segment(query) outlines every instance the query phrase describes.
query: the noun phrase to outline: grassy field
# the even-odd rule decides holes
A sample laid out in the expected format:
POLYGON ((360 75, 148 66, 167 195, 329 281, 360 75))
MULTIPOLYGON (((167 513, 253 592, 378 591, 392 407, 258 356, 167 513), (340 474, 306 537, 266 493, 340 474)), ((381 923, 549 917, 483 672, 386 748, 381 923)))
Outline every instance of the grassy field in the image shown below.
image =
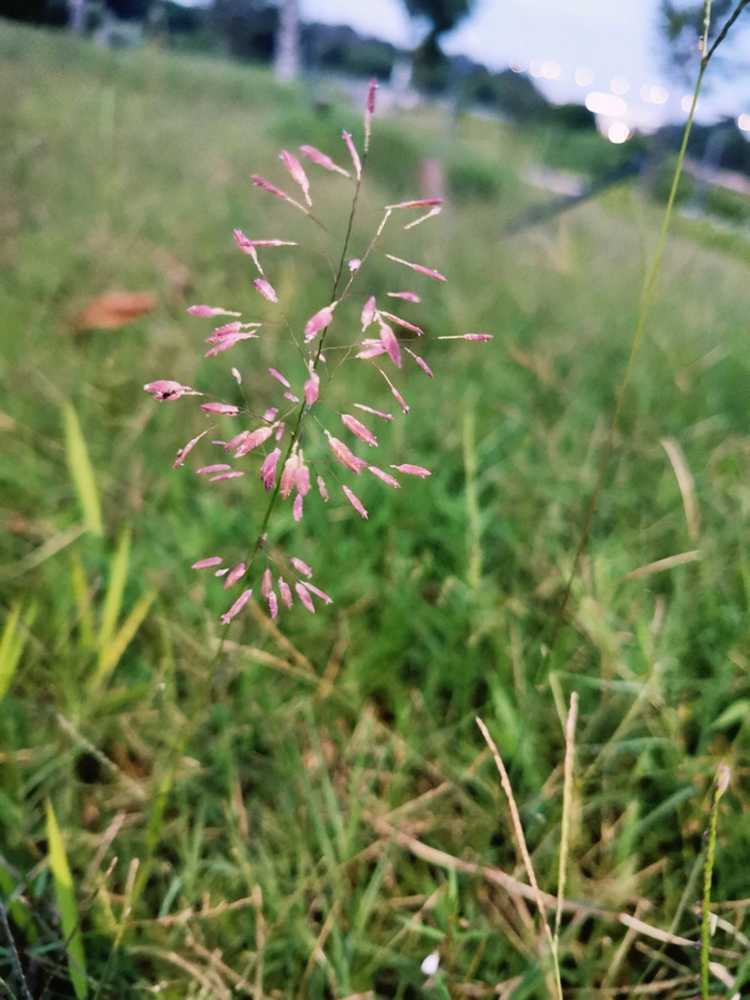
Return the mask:
MULTIPOLYGON (((301 252, 273 257, 272 279, 298 325, 328 299, 326 272, 294 214, 249 186, 252 171, 280 180, 279 146, 310 142, 342 157, 337 130, 360 125, 351 111, 315 111, 305 90, 281 90, 261 71, 147 51, 115 54, 2 24, 0 34, 0 506, 0 766, 1 882, 9 922, 0 928, 2 986, 9 996, 58 997, 109 997, 551 997, 549 952, 534 903, 502 885, 499 869, 526 883, 505 797, 474 716, 481 715, 504 755, 540 886, 556 893, 563 796, 564 718, 571 692, 580 697, 568 862, 559 952, 566 997, 628 996, 647 983, 660 996, 697 996, 700 905, 712 783, 720 762, 733 770, 720 806, 713 895, 720 920, 712 939, 712 996, 729 996, 750 980, 746 918, 750 813, 746 808, 750 727, 748 325, 750 294, 746 261, 679 232, 671 241, 592 530, 563 618, 558 617, 634 327, 644 265, 655 242, 660 210, 633 187, 512 239, 500 233, 521 206, 539 199, 518 177, 541 147, 490 121, 445 121, 436 111, 379 122, 355 245, 361 247, 386 201, 419 194, 419 164, 427 157, 443 161, 453 202, 437 221, 387 239, 384 249, 448 273, 446 286, 426 289, 421 315, 431 337, 471 329, 495 332, 491 345, 427 344, 436 379, 409 376, 410 417, 394 422, 386 453, 429 466, 435 474, 397 492, 369 487, 366 524, 347 507, 311 504, 300 527, 285 515, 274 539, 308 560, 337 603, 313 617, 296 610, 276 629, 256 607, 235 623, 222 656, 216 659, 224 595, 188 569, 193 559, 253 540, 263 506, 254 486, 216 492, 170 461, 202 423, 194 405, 156 406, 141 389, 153 377, 174 377, 225 396, 241 347, 212 363, 201 359, 204 325, 184 314, 195 300, 261 312, 245 259, 231 244, 231 227, 304 242, 301 252), (75 320, 89 301, 112 289, 154 293, 155 311, 120 329, 83 331, 75 320), (419 963, 438 949, 441 971, 427 981, 419 963)), ((316 207, 339 233, 347 206, 336 178, 314 174, 316 207)), ((267 338, 245 355, 248 392, 266 392, 265 368, 284 351, 267 338)), ((376 293, 392 287, 392 265, 378 257, 369 282, 376 293)), ((333 402, 365 386, 357 373, 332 385, 333 402)))

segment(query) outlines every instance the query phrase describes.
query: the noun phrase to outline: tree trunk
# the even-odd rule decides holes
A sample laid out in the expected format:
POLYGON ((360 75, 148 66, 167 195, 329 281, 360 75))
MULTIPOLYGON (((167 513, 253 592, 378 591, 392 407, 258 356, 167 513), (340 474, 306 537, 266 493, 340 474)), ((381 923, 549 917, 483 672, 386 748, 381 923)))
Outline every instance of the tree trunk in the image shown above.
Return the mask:
POLYGON ((69 0, 69 29, 75 34, 83 35, 86 25, 86 0, 69 0))
POLYGON ((283 81, 290 81, 297 77, 299 70, 299 7, 298 0, 282 0, 280 8, 280 18, 276 42, 275 65, 275 70, 277 78, 283 81))

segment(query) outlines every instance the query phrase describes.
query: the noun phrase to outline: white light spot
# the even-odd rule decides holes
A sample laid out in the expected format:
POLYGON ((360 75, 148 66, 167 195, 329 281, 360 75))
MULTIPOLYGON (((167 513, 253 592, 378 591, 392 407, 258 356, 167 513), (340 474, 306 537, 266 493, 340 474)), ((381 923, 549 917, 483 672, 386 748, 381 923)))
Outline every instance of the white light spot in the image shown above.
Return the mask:
POLYGON ((574 78, 577 85, 581 87, 587 87, 593 82, 594 76, 593 72, 588 67, 576 67, 574 78))
POLYGON ((440 963, 440 956, 438 951, 434 951, 426 956, 422 962, 420 968, 422 973, 426 976, 433 976, 438 970, 440 963))
POLYGON ((750 132, 750 114, 746 113, 743 113, 738 116, 737 121, 738 128, 744 132, 750 132))
POLYGON ((623 76, 614 76, 610 83, 610 88, 614 94, 621 96, 627 93, 630 88, 630 82, 623 76))
POLYGON ((689 113, 692 103, 692 95, 684 95, 681 99, 680 104, 682 112, 689 113))
POLYGON ((644 84, 640 91, 642 99, 647 103, 659 105, 666 103, 669 97, 669 91, 663 86, 656 84, 648 85, 644 84))
POLYGON ((593 91, 586 95, 585 104, 586 108, 593 113, 615 118, 620 118, 625 116, 627 112, 627 103, 620 97, 605 92, 593 91))
POLYGON ((561 74, 561 69, 560 64, 555 61, 550 60, 543 63, 541 67, 541 72, 540 74, 542 78, 550 80, 558 79, 561 74))
POLYGON ((607 134, 608 140, 614 144, 621 144, 627 141, 631 134, 630 128, 623 121, 616 121, 611 123, 608 129, 607 134))

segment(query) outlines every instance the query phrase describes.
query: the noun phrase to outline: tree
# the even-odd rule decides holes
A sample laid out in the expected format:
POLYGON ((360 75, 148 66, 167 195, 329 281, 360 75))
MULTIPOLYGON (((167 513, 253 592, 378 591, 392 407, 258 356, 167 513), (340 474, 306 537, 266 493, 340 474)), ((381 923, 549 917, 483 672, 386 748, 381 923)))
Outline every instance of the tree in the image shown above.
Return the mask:
POLYGON ((403 0, 410 17, 416 20, 426 20, 429 25, 427 34, 414 53, 413 62, 413 77, 415 83, 425 89, 432 90, 443 89, 446 83, 445 58, 440 46, 440 37, 455 28, 471 11, 474 5, 474 0, 403 0))

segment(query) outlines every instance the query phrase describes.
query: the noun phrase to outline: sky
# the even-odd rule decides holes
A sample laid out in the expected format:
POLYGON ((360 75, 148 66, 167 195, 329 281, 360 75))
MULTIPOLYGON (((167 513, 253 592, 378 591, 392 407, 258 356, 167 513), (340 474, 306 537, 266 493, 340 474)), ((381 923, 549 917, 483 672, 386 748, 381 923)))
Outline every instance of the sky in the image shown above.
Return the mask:
MULTIPOLYGON (((602 105, 631 126, 648 129, 669 120, 684 120, 687 88, 665 72, 663 50, 658 28, 658 0, 476 0, 476 12, 443 40, 443 49, 452 54, 464 54, 497 70, 513 64, 534 76, 536 84, 551 100, 584 102, 590 93, 609 95, 609 105, 603 96, 590 98, 595 110, 602 105)), ((409 48, 420 36, 406 15, 403 0, 299 0, 303 19, 350 25, 357 30, 409 48)), ((716 82, 703 102, 703 118, 708 119, 724 114, 750 113, 750 88, 746 82, 716 82)), ((750 21, 750 9, 743 17, 750 21)))

